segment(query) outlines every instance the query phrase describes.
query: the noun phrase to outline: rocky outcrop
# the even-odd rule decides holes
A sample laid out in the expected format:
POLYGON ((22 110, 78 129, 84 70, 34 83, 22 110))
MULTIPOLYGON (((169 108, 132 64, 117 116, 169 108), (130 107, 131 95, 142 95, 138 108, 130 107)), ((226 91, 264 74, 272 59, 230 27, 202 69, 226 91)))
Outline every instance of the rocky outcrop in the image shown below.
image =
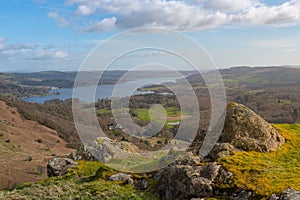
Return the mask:
POLYGON ((200 162, 192 164, 194 165, 188 165, 196 160, 192 156, 189 160, 185 156, 183 161, 178 161, 174 164, 162 169, 156 174, 155 178, 158 182, 157 189, 160 199, 170 200, 177 199, 205 198, 213 196, 215 192, 214 189, 214 184, 222 182, 223 183, 231 183, 233 177, 232 173, 226 171, 222 166, 215 163, 210 163, 202 166, 200 162), (188 160, 189 162, 182 162, 188 160))
POLYGON ((189 166, 196 165, 198 163, 200 163, 200 159, 199 156, 196 156, 191 153, 192 152, 187 152, 185 153, 184 153, 177 158, 174 163, 176 165, 191 165, 189 166))
MULTIPOLYGON (((242 150, 243 151, 250 151, 252 150, 262 152, 268 152, 276 150, 280 146, 285 142, 285 140, 272 125, 267 122, 253 111, 250 109, 240 104, 234 103, 230 103, 227 107, 225 121, 221 136, 220 137, 217 144, 216 144, 207 157, 213 160, 217 159, 224 156, 232 155, 233 152, 242 150)), ((196 136, 194 140, 190 146, 188 150, 192 152, 196 155, 198 155, 204 139, 208 131, 200 131, 196 136)))
POLYGON ((86 146, 80 146, 78 149, 70 154, 69 155, 68 157, 71 159, 76 160, 84 160, 95 161, 96 159, 90 152, 86 146))
POLYGON ((67 174, 68 173, 68 169, 73 167, 77 165, 77 163, 72 160, 68 158, 54 158, 49 161, 47 165, 47 173, 48 177, 58 176, 62 176, 67 174))
POLYGON ((133 155, 137 155, 139 151, 139 148, 132 144, 127 142, 121 141, 123 142, 118 142, 114 141, 107 137, 98 137, 97 140, 85 146, 81 146, 78 150, 70 154, 69 157, 70 158, 74 160, 90 160, 92 161, 97 160, 105 163, 110 161, 111 159, 116 158, 116 159, 125 158, 133 155))
POLYGON ((276 129, 253 111, 250 109, 240 104, 232 103, 227 106, 226 117, 223 132, 219 141, 221 143, 228 143, 232 144, 236 148, 242 150, 248 151, 252 150, 262 152, 267 152, 276 150, 280 145, 284 143, 284 138, 280 135, 276 129))
MULTIPOLYGON (((157 175, 158 185, 158 193, 161 199, 181 199, 204 198, 212 197, 216 195, 222 195, 222 190, 216 185, 221 184, 233 185, 233 174, 215 162, 218 158, 231 155, 237 151, 251 151, 268 152, 276 150, 285 140, 274 127, 247 107, 234 103, 228 104, 225 122, 221 137, 208 156, 206 161, 213 161, 205 164, 199 161, 199 157, 195 159, 195 157, 190 154, 185 155, 176 160, 174 164, 167 167, 159 171, 157 175)), ((223 195, 227 198, 239 200, 240 199, 250 199, 256 195, 253 191, 247 191, 240 188, 233 188, 230 192, 223 195)), ((189 150, 194 153, 199 151, 206 133, 202 132, 196 136, 189 150)))
POLYGON ((195 167, 189 166, 174 165, 167 168, 160 172, 158 180, 159 185, 158 186, 158 192, 161 199, 171 200, 176 199, 187 199, 190 197, 211 197, 213 193, 212 183, 211 180, 205 178, 200 176, 201 170, 200 166, 195 167))

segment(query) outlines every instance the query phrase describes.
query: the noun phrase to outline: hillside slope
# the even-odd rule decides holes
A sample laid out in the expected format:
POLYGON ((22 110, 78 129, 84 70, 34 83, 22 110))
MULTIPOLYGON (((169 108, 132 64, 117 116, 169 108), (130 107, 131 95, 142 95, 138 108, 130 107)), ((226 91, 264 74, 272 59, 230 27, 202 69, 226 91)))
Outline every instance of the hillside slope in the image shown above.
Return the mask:
POLYGON ((59 137, 56 131, 52 130, 33 121, 25 120, 15 108, 9 106, 1 100, 0 102, 0 189, 7 188, 11 188, 23 182, 34 182, 46 178, 46 167, 48 160, 54 156, 58 156, 67 155, 74 150, 65 147, 66 142, 59 137))

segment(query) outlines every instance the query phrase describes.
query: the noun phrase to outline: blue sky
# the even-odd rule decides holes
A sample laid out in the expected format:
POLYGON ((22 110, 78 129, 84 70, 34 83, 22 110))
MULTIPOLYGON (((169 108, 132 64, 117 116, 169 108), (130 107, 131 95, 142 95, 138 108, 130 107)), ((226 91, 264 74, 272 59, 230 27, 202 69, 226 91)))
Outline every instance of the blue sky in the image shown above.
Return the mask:
POLYGON ((133 28, 155 26, 183 32, 197 41, 206 49, 219 68, 244 65, 253 66, 288 65, 300 65, 300 0, 294 0, 213 0, 196 0, 178 1, 172 0, 166 1, 158 0, 38 0, 0 0, 0 71, 30 71, 53 70, 77 70, 88 53, 100 42, 116 34, 133 28))

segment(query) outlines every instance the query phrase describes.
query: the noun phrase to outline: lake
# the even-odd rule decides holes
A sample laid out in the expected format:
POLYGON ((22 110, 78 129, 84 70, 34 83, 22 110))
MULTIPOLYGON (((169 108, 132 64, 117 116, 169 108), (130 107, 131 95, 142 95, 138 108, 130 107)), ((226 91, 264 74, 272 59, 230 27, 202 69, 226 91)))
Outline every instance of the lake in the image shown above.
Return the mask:
POLYGON ((183 77, 157 77, 155 78, 144 78, 133 81, 128 82, 115 85, 98 85, 95 93, 94 90, 95 87, 92 86, 75 88, 73 92, 73 89, 74 88, 63 88, 56 90, 50 90, 49 95, 45 96, 41 96, 27 97, 22 99, 26 101, 34 103, 43 103, 48 100, 57 99, 63 100, 71 98, 77 98, 83 101, 90 103, 95 101, 95 99, 111 98, 112 96, 117 97, 132 96, 131 94, 135 95, 153 93, 149 91, 137 91, 136 89, 143 86, 155 84, 159 84, 169 82, 175 82, 179 78, 183 77), (114 92, 116 85, 118 89, 117 93, 114 92), (79 95, 74 96, 73 93, 79 95))

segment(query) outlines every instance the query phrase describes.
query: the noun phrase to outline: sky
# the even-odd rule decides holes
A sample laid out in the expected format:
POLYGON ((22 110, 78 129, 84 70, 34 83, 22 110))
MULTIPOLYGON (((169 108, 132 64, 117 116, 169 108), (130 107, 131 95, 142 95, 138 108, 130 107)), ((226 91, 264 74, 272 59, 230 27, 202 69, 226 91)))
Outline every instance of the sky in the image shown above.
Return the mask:
POLYGON ((171 0, 44 0, 0 0, 0 72, 14 72, 54 70, 69 71, 78 70, 87 55, 100 43, 115 35, 135 28, 148 27, 156 27, 165 28, 183 33, 195 40, 204 48, 214 61, 218 68, 226 68, 236 66, 276 66, 287 65, 300 66, 300 0, 189 0, 183 1, 171 0))

